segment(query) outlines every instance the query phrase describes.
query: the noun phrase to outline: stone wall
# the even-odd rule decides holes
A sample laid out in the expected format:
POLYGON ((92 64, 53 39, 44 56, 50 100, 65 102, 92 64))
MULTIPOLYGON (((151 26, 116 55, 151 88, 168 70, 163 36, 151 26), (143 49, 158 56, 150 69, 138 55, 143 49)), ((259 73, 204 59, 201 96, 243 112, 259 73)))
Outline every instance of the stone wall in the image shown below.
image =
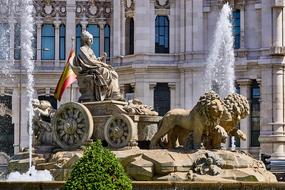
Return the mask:
MULTIPOLYGON (((202 190, 206 189, 209 190, 232 189, 237 190, 241 190, 245 189, 250 190, 265 190, 269 189, 274 190, 278 190, 285 189, 285 183, 218 183, 214 182, 210 183, 185 182, 149 182, 139 181, 141 182, 135 181, 137 182, 133 182, 133 189, 136 190, 174 190, 172 189, 181 190, 185 189, 202 190)), ((63 181, 59 181, 55 182, 0 182, 0 190, 39 190, 43 189, 48 190, 58 190, 63 187, 64 183, 63 181)))

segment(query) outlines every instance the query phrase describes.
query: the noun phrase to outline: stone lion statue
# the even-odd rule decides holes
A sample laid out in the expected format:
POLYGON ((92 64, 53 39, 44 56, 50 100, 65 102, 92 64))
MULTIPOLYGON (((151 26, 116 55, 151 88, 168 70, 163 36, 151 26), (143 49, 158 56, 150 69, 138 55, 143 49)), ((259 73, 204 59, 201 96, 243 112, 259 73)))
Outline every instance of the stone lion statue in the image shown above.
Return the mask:
MULTIPOLYGON (((246 134, 239 129, 238 130, 238 125, 241 119, 243 119, 249 115, 250 111, 250 106, 246 97, 242 95, 236 93, 232 93, 230 94, 224 98, 224 105, 225 109, 224 114, 220 122, 220 124, 225 130, 228 134, 230 136, 234 136, 242 140, 246 140, 246 134)), ((218 134, 213 134, 210 136, 214 137, 214 138, 209 145, 205 144, 206 147, 216 147, 220 145, 223 141, 219 136, 218 134)), ((214 133, 218 133, 215 130, 214 133)))
MULTIPOLYGON (((230 136, 234 136, 239 139, 246 140, 246 134, 237 128, 238 125, 241 119, 245 118, 249 115, 250 107, 246 97, 240 94, 232 93, 225 97, 223 101, 224 103, 224 112, 219 124, 227 133, 230 136)), ((191 131, 180 127, 176 127, 168 133, 168 137, 166 141, 166 146, 169 148, 173 148, 176 146, 181 145, 185 146, 190 146, 188 141, 191 141, 190 137, 194 138, 192 134, 191 136, 191 131), (178 139, 178 144, 173 145, 171 142, 176 142, 178 139), (190 132, 190 136, 189 133, 190 132)), ((225 143, 225 139, 219 135, 220 131, 214 130, 209 132, 204 139, 203 144, 206 149, 220 149, 221 143, 225 143)), ((186 147, 188 150, 192 148, 186 147)))
POLYGON ((222 127, 218 125, 223 115, 224 109, 223 101, 220 98, 214 91, 210 91, 201 96, 198 102, 192 110, 176 109, 171 110, 165 114, 165 115, 159 123, 159 128, 157 132, 153 137, 150 144, 150 148, 155 148, 160 141, 161 138, 168 134, 170 135, 169 142, 169 148, 174 148, 176 145, 177 136, 174 136, 176 128, 180 128, 185 130, 182 136, 188 134, 192 131, 193 133, 193 148, 195 149, 200 148, 201 144, 203 140, 203 134, 210 134, 215 133, 211 131, 216 131, 222 139, 226 139, 227 135, 226 131, 222 127))

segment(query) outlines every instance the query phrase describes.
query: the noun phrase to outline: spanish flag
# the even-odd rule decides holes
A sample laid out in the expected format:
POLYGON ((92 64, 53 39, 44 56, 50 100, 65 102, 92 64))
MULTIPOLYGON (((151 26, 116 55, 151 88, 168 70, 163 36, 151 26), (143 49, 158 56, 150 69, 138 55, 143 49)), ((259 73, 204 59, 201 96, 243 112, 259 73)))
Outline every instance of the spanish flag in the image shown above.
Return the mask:
POLYGON ((69 87, 71 84, 77 80, 76 74, 74 73, 70 65, 73 61, 75 57, 75 51, 72 49, 71 48, 68 59, 63 71, 59 80, 57 84, 56 89, 54 95, 55 98, 60 101, 63 93, 65 89, 69 87))

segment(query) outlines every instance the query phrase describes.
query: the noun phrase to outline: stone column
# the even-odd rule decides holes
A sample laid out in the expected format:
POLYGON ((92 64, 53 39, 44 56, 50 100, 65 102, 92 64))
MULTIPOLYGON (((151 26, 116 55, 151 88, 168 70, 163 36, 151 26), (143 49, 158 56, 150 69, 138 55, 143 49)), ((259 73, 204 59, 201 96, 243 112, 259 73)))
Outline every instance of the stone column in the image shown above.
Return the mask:
POLYGON ((193 51, 202 51, 204 50, 203 45, 203 25, 203 1, 193 1, 193 51))
POLYGON ((36 53, 37 51, 37 61, 40 61, 41 59, 41 30, 43 21, 38 21, 36 22, 37 30, 37 45, 36 49, 37 47, 36 53))
POLYGON ((185 77, 186 73, 185 69, 181 68, 179 73, 180 75, 180 101, 179 103, 180 107, 185 109, 186 107, 186 102, 185 100, 186 96, 185 98, 186 94, 186 88, 185 90, 186 82, 185 77))
POLYGON ((20 111, 19 102, 20 104, 19 97, 20 99, 19 89, 20 88, 16 87, 13 89, 12 100, 12 121, 14 124, 14 152, 15 154, 19 152, 20 150, 20 130, 21 132, 20 125, 20 111))
POLYGON ((148 0, 146 1, 135 1, 135 7, 134 26, 134 53, 148 53, 150 50, 150 26, 152 26, 150 22, 150 17, 149 13, 150 1, 148 0))
POLYGON ((262 36, 262 48, 269 48, 272 44, 271 45, 272 39, 272 29, 271 31, 272 25, 272 17, 269 15, 273 14, 271 12, 271 2, 273 1, 263 0, 261 2, 261 16, 262 32, 261 30, 262 36))
POLYGON ((176 108, 176 83, 168 83, 168 86, 170 90, 170 109, 176 108))
POLYGON ((150 41, 150 47, 149 51, 152 53, 155 53, 155 17, 156 19, 155 10, 155 0, 150 0, 149 14, 150 18, 150 37, 149 35, 150 41))
POLYGON ((53 22, 53 23, 55 27, 55 66, 58 67, 59 65, 59 27, 61 23, 61 21, 57 20, 53 22))
POLYGON ((153 107, 154 107, 154 90, 156 86, 156 82, 151 82, 153 83, 149 83, 149 93, 150 91, 149 96, 150 101, 149 102, 150 104, 149 105, 153 107))
POLYGON ((285 158, 284 149, 284 140, 280 140, 284 138, 284 91, 284 80, 283 82, 284 73, 283 66, 277 65, 273 67, 273 124, 272 122, 273 128, 273 134, 275 137, 275 141, 273 145, 273 152, 272 157, 279 158, 285 158))
POLYGON ((88 21, 84 20, 83 20, 81 21, 80 22, 80 23, 82 27, 82 33, 84 30, 85 32, 88 24, 88 21))
POLYGON ((66 2, 66 52, 69 52, 72 47, 75 47, 75 40, 70 40, 73 38, 75 38, 76 34, 76 1, 74 0, 69 0, 67 1, 66 2))
POLYGON ((114 42, 110 45, 113 46, 113 56, 118 56, 120 55, 121 39, 121 34, 122 30, 121 26, 122 18, 125 17, 121 15, 124 10, 122 6, 123 2, 122 0, 115 0, 117 1, 113 1, 112 6, 113 4, 112 19, 112 28, 111 26, 112 31, 111 33, 113 41, 111 42, 114 42))
MULTIPOLYGON (((186 11, 185 16, 186 16, 185 20, 186 34, 185 39, 187 43, 185 44, 186 46, 186 52, 192 52, 193 50, 193 5, 193 0, 187 0, 185 5, 186 7, 186 11)), ((185 103, 181 103, 182 106, 185 103)))
MULTIPOLYGON (((247 138, 245 141, 241 140, 240 141, 240 149, 247 152, 249 151, 250 143, 251 141, 250 136, 251 132, 250 125, 250 116, 248 116, 240 121, 240 130, 244 132, 247 136, 247 138)), ((250 84, 251 86, 251 80, 249 79, 239 79, 241 80, 237 80, 238 85, 239 83, 240 89, 240 94, 246 97, 250 104, 251 89, 250 84)))
POLYGON ((283 6, 280 5, 280 6, 277 5, 272 8, 273 16, 273 41, 272 45, 275 47, 282 47, 283 41, 282 37, 283 27, 283 14, 282 16, 283 10, 283 6))
POLYGON ((106 23, 106 21, 101 20, 100 22, 99 20, 99 24, 98 22, 100 29, 100 47, 99 45, 100 49, 100 55, 98 56, 102 56, 104 52, 104 27, 106 23))

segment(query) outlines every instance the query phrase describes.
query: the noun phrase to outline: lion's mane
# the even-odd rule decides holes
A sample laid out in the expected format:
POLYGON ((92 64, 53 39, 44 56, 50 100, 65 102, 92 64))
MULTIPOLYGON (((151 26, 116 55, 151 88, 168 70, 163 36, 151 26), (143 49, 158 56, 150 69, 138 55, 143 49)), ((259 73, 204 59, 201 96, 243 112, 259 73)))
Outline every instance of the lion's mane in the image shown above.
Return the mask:
POLYGON ((247 99, 245 96, 235 93, 231 93, 233 94, 230 94, 224 98, 224 103, 227 110, 231 115, 232 119, 236 124, 242 119, 249 115, 250 107, 247 99))
POLYGON ((213 91, 208 91, 210 92, 207 92, 202 96, 199 98, 199 100, 194 109, 198 112, 201 118, 201 119, 205 121, 205 125, 209 127, 214 127, 219 124, 220 120, 221 119, 223 114, 221 113, 220 115, 216 116, 215 117, 212 113, 212 110, 217 103, 218 100, 223 107, 224 105, 223 100, 220 98, 218 94, 213 91))

